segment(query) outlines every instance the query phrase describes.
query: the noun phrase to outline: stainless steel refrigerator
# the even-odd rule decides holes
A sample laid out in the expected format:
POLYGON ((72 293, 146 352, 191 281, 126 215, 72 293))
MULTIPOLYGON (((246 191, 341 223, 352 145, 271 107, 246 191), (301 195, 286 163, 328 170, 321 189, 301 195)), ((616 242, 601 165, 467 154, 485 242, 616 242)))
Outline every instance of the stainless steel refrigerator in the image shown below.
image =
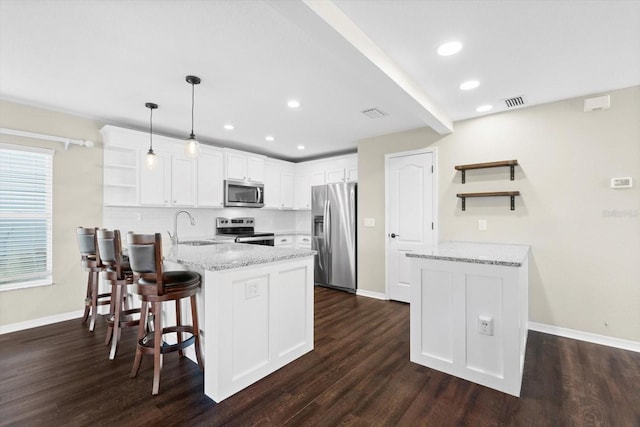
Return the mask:
POLYGON ((312 249, 316 250, 314 277, 316 284, 356 293, 356 191, 357 187, 356 183, 336 183, 312 187, 312 249))

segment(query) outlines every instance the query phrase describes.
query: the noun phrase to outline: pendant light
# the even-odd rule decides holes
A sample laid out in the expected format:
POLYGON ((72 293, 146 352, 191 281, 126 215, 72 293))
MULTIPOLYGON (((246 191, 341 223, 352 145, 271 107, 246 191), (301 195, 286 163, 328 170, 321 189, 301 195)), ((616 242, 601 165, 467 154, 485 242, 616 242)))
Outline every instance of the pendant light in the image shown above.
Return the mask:
POLYGON ((145 103, 145 106, 150 109, 150 131, 149 129, 150 146, 145 158, 145 164, 148 170, 152 170, 156 168, 157 162, 156 154, 154 153, 152 145, 152 137, 153 133, 152 130, 152 126, 153 110, 158 108, 158 105, 154 103, 145 103))
POLYGON ((199 143, 195 136, 193 129, 194 119, 194 89, 195 85, 200 84, 202 80, 196 76, 186 75, 186 80, 192 87, 191 126, 191 132, 189 138, 185 142, 184 152, 187 157, 194 158, 198 156, 199 152, 199 143))

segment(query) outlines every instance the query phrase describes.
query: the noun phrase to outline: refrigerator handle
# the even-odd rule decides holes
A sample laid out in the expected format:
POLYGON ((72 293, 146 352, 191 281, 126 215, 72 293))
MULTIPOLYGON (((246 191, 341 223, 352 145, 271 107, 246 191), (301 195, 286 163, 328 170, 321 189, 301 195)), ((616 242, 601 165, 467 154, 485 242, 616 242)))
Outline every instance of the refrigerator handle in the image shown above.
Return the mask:
POLYGON ((331 243, 331 207, 330 200, 326 200, 326 210, 324 222, 326 235, 325 239, 328 250, 330 253, 332 248, 331 243))

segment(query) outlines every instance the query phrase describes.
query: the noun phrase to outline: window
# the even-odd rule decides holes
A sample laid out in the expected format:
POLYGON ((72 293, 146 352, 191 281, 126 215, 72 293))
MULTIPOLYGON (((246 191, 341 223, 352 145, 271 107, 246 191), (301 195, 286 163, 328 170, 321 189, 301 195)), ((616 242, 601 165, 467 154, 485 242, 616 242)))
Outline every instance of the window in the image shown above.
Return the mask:
POLYGON ((52 182, 53 150, 0 143, 0 290, 11 289, 48 284, 52 284, 52 182))

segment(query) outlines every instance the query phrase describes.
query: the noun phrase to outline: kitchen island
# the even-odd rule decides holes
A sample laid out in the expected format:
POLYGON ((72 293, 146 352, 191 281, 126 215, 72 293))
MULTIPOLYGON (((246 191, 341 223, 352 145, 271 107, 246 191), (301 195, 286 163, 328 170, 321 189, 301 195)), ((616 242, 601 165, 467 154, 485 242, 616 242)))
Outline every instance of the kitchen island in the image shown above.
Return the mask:
POLYGON ((454 242, 440 244, 427 253, 408 253, 411 263, 410 334, 410 361, 516 396, 520 395, 528 328, 528 245, 518 245, 454 242))
MULTIPOLYGON (((168 270, 187 269, 200 273, 203 281, 198 298, 199 321, 202 335, 204 363, 204 393, 216 402, 221 401, 289 363, 313 349, 313 257, 314 251, 234 243, 208 243, 203 241, 174 245, 165 252, 165 265, 168 270)), ((195 354, 190 347, 186 355, 195 361, 195 354)), ((184 309, 183 313, 187 318, 189 311, 184 309)))

